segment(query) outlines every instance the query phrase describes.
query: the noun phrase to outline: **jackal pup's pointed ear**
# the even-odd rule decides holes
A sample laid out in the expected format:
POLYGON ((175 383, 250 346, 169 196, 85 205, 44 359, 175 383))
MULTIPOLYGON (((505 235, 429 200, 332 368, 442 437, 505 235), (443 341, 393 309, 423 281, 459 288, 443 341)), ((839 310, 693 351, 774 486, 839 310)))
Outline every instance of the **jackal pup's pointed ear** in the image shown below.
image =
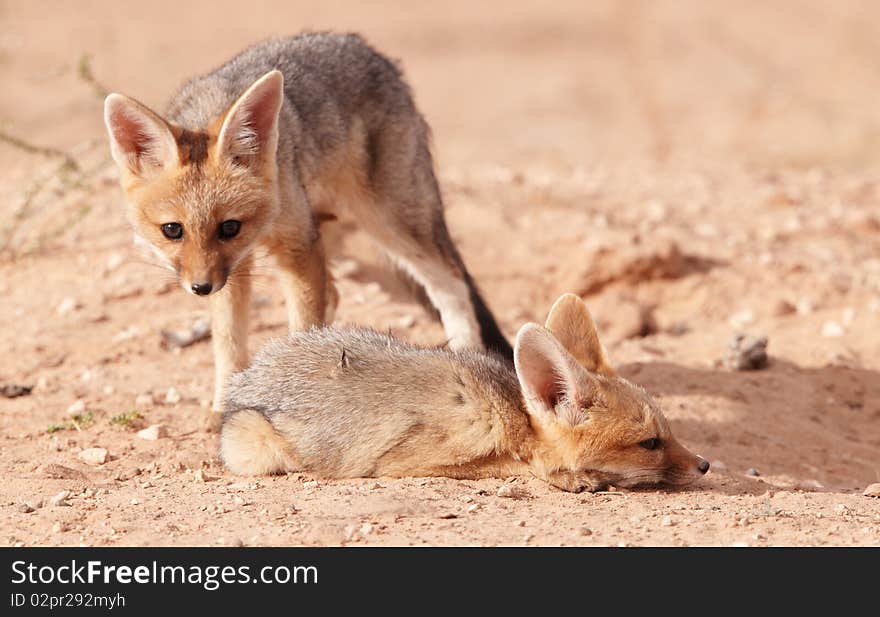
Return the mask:
POLYGON ((179 155, 175 138, 169 125, 157 114, 144 105, 133 99, 120 94, 113 93, 106 96, 104 108, 104 118, 110 139, 112 157, 121 169, 137 176, 142 176, 149 172, 164 169, 170 169, 179 164, 179 155))
POLYGON ((591 375, 569 354, 549 331, 536 324, 526 324, 518 332, 515 344, 514 359, 516 371, 529 413, 545 420, 557 418, 573 426, 586 420, 589 415, 588 410, 599 402, 599 385, 596 377, 591 375))
POLYGON ((615 373, 608 360, 604 348, 599 339, 595 324, 583 300, 574 294, 568 293, 559 297, 551 309, 546 321, 545 326, 569 353, 587 370, 612 377, 615 373))
POLYGON ((217 152, 219 157, 224 158, 236 164, 246 166, 261 165, 274 160, 278 141, 278 128, 279 116, 284 97, 282 72, 273 70, 258 79, 237 99, 226 113, 218 138, 217 152))

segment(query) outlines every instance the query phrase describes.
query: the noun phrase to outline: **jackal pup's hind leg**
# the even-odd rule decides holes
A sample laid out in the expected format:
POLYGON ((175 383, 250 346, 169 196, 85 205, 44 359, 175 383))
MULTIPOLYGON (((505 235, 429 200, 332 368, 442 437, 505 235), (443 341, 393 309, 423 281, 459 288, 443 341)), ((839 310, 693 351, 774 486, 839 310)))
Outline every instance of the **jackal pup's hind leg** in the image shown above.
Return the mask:
POLYGON ((368 179, 369 189, 358 203, 352 203, 352 210, 360 226, 378 242, 400 268, 425 290, 429 300, 437 310, 452 349, 471 347, 492 350, 512 360, 513 351, 482 298, 451 238, 446 225, 440 192, 433 171, 433 163, 427 140, 427 128, 420 119, 406 131, 387 129, 372 140, 368 179))

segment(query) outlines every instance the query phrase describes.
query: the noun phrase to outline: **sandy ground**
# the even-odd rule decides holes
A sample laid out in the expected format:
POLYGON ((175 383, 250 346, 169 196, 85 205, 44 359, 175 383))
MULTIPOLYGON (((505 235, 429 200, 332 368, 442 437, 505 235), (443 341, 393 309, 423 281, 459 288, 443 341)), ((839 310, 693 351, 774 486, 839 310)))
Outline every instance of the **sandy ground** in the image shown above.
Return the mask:
MULTIPOLYGON (((37 153, 0 142, 0 385, 34 386, 30 395, 0 399, 0 543, 10 545, 411 545, 880 545, 880 500, 862 494, 880 475, 880 116, 877 106, 880 9, 863 2, 433 3, 402 11, 396 3, 160 2, 136 4, 0 2, 0 130, 53 152, 37 153), (206 304, 186 294, 133 250, 101 124, 101 87, 122 91, 158 107, 184 77, 214 66, 249 42, 306 29, 360 30, 381 50, 401 60, 432 128, 451 231, 508 336, 529 320, 542 320, 554 297, 567 290, 582 294, 593 309, 615 365, 659 397, 679 439, 714 463, 708 477, 688 490, 565 494, 527 477, 469 482, 435 478, 322 481, 302 474, 246 480, 223 472, 216 455, 216 435, 204 429, 212 382, 212 353, 206 341, 174 353, 160 347, 161 330, 184 328, 206 314, 206 304), (764 371, 732 371, 720 362, 736 332, 769 337, 770 364, 764 371), (78 453, 94 446, 109 451, 105 464, 86 465, 78 453), (169 435, 154 442, 139 439, 136 430, 159 422, 169 435), (518 484, 517 499, 497 496, 507 482, 518 484)), ((363 237, 342 227, 328 230, 342 298, 338 321, 388 328, 408 340, 437 344, 444 334, 390 279, 363 237)), ((269 271, 259 280, 253 310, 253 347, 286 331, 281 299, 269 271)))

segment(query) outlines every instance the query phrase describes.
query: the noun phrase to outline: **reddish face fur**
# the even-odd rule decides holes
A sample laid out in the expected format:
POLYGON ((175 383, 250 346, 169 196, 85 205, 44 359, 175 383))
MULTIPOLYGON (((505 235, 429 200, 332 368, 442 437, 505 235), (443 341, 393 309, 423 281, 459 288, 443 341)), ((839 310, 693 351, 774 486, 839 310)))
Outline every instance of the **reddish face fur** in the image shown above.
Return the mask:
POLYGON ((281 73, 273 71, 260 78, 237 99, 226 112, 200 130, 189 130, 171 124, 137 101, 117 94, 110 94, 105 103, 105 119, 110 137, 111 151, 118 166, 129 209, 129 216, 137 234, 148 243, 164 265, 178 274, 185 289, 217 292, 250 254, 252 248, 279 213, 276 156, 279 112, 283 98, 281 73), (237 221, 240 225, 235 235, 221 234, 221 225, 226 221, 237 221), (183 234, 165 235, 162 226, 174 223, 183 234))
POLYGON ((534 324, 524 327, 518 334, 515 355, 518 373, 537 440, 535 458, 549 476, 566 476, 562 486, 570 490, 595 489, 612 484, 625 487, 654 484, 684 485, 699 479, 709 467, 704 459, 691 453, 675 439, 660 408, 645 390, 616 375, 607 360, 586 307, 577 296, 567 295, 558 300, 547 320, 547 330, 534 324))
POLYGON ((137 233, 151 244, 167 266, 177 272, 185 289, 190 290, 192 283, 210 283, 215 292, 222 288, 229 277, 249 254, 254 245, 277 215, 278 205, 272 174, 256 174, 251 167, 243 167, 216 158, 210 144, 207 159, 198 163, 188 162, 147 179, 133 178, 125 186, 131 219, 137 233), (220 226, 227 219, 241 222, 239 234, 229 239, 222 239, 219 232, 220 226), (177 240, 167 239, 162 231, 162 224, 177 222, 183 227, 183 236, 177 240))
POLYGON ((586 414, 586 421, 574 428, 578 454, 576 469, 582 471, 601 470, 605 481, 620 486, 634 486, 644 484, 659 484, 684 485, 699 479, 703 474, 698 467, 704 459, 691 453, 676 440, 660 408, 644 390, 619 377, 600 379, 599 393, 586 414), (653 439, 658 440, 655 448, 648 449, 642 445, 653 439))

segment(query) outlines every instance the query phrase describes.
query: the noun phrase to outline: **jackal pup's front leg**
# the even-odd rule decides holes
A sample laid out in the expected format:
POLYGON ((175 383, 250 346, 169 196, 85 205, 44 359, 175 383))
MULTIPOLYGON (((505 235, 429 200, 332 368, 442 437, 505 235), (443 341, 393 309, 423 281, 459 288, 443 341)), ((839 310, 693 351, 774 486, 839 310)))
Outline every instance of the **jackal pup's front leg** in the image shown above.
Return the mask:
POLYGON ((215 377, 213 411, 222 413, 223 397, 226 380, 231 373, 244 369, 248 364, 247 340, 251 289, 250 274, 250 266, 249 261, 240 265, 229 279, 223 289, 211 296, 211 312, 212 338, 215 363, 215 377))

